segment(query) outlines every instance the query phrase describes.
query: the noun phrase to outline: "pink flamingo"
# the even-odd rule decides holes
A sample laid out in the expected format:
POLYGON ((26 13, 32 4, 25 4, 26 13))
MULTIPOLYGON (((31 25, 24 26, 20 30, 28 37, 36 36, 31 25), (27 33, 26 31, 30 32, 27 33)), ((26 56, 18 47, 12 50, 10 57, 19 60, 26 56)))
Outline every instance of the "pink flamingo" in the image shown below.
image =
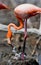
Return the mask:
MULTIPOLYGON (((11 39, 12 35, 10 28, 13 27, 17 30, 19 30, 23 28, 23 26, 25 30, 24 35, 25 33, 24 38, 23 51, 23 55, 25 52, 25 48, 27 35, 27 19, 29 19, 29 18, 38 14, 41 13, 41 8, 36 6, 32 4, 22 4, 18 6, 14 9, 14 13, 16 17, 20 24, 20 26, 19 27, 12 23, 11 22, 8 26, 7 38, 11 39)), ((9 43, 9 40, 8 41, 9 43)))

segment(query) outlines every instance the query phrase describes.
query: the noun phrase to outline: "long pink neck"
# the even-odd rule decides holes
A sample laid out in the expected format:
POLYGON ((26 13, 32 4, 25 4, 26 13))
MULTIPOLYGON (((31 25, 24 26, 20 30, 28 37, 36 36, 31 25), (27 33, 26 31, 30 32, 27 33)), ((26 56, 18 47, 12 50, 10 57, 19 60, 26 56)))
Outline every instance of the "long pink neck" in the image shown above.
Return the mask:
POLYGON ((21 25, 17 26, 13 23, 10 23, 8 26, 8 32, 12 26, 13 27, 17 30, 21 30, 19 29, 23 28, 24 25, 22 20, 18 18, 18 20, 20 24, 21 25))

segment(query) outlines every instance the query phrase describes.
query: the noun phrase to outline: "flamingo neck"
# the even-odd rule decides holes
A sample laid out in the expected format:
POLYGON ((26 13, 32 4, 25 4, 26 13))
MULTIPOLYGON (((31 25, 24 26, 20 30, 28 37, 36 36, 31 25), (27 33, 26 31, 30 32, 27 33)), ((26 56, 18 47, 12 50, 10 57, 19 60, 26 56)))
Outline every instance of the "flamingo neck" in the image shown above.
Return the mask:
POLYGON ((7 37, 11 38, 10 37, 12 36, 12 32, 11 32, 10 28, 13 27, 17 30, 19 30, 23 27, 23 23, 19 18, 20 24, 20 26, 18 28, 15 24, 11 23, 9 24, 8 27, 7 37))
POLYGON ((13 27, 17 30, 18 30, 22 29, 24 25, 22 20, 20 19, 18 19, 20 23, 20 26, 16 26, 15 24, 11 23, 8 25, 8 29, 9 31, 11 27, 13 27))

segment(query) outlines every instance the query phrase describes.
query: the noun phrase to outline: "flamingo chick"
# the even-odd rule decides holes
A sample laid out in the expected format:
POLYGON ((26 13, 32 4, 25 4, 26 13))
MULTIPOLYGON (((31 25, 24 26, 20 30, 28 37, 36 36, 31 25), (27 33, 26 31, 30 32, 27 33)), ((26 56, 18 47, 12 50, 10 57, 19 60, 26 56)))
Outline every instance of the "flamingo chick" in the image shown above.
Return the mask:
POLYGON ((20 24, 19 26, 16 26, 15 24, 11 23, 8 25, 8 32, 7 32, 8 37, 7 38, 9 37, 9 38, 11 38, 11 35, 10 34, 8 34, 8 32, 11 33, 10 29, 11 27, 14 27, 16 30, 19 30, 22 29, 24 26, 25 32, 24 32, 25 35, 24 35, 23 54, 25 52, 26 38, 27 38, 27 19, 29 19, 29 18, 38 14, 41 13, 41 8, 40 7, 38 7, 32 4, 22 4, 16 7, 16 8, 14 9, 14 13, 16 17, 20 24), (10 36, 9 35, 10 35, 10 36))

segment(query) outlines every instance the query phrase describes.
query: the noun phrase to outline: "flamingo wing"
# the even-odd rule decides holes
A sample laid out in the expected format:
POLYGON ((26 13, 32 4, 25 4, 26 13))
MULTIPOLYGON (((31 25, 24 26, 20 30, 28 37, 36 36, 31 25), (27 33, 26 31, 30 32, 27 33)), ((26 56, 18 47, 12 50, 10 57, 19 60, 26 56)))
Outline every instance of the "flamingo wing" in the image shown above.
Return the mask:
POLYGON ((6 5, 0 2, 0 10, 3 9, 8 9, 10 8, 6 5))

